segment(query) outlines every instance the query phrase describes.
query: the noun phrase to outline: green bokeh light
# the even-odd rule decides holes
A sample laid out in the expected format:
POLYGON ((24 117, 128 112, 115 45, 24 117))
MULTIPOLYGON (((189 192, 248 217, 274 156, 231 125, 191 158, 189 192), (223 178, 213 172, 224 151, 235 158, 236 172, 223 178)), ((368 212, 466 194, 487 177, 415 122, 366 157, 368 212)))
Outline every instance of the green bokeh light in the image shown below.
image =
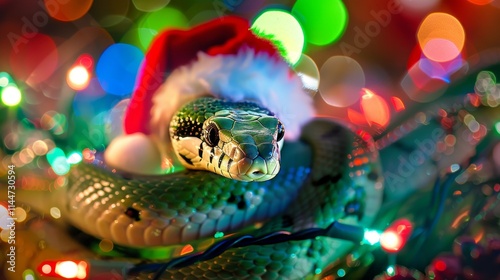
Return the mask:
POLYGON ((7 106, 16 106, 21 102, 22 96, 20 91, 18 87, 14 85, 8 85, 2 89, 1 98, 2 102, 7 106))
POLYGON ((267 10, 256 18, 252 25, 251 29, 256 31, 256 33, 264 34, 279 42, 284 51, 285 60, 293 65, 300 59, 304 46, 304 33, 298 21, 288 12, 280 10, 267 10))
POLYGON ((327 45, 341 38, 346 29, 348 21, 348 16, 347 9, 341 0, 298 0, 294 5, 292 9, 292 13, 298 20, 301 24, 308 42, 315 45, 327 45))
POLYGON ((24 270, 22 274, 23 280, 35 280, 36 278, 34 271, 30 269, 25 269, 27 270, 24 270))
POLYGON ((346 274, 345 270, 344 269, 340 269, 337 271, 337 275, 340 277, 344 277, 346 274))
POLYGON ((363 241, 368 244, 373 245, 374 245, 380 242, 380 239, 381 233, 375 230, 365 230, 364 234, 364 238, 363 241))
POLYGON ((189 22, 185 15, 178 10, 170 7, 167 7, 148 14, 147 14, 139 21, 137 30, 138 34, 138 37, 141 49, 146 50, 150 44, 153 39, 159 32, 168 28, 185 29, 189 26, 188 22, 189 22))
POLYGON ((73 152, 68 156, 67 161, 70 164, 76 164, 82 161, 82 154, 80 152, 76 151, 74 152, 73 152))
POLYGON ((6 72, 0 72, 0 87, 5 87, 11 83, 13 83, 12 77, 6 72))
POLYGON ((395 274, 395 271, 394 266, 388 266, 386 270, 387 275, 392 276, 396 275, 395 274))
POLYGON ((56 174, 59 175, 65 175, 70 170, 70 166, 68 162, 67 161, 64 151, 61 149, 56 147, 50 151, 46 154, 47 160, 56 174))

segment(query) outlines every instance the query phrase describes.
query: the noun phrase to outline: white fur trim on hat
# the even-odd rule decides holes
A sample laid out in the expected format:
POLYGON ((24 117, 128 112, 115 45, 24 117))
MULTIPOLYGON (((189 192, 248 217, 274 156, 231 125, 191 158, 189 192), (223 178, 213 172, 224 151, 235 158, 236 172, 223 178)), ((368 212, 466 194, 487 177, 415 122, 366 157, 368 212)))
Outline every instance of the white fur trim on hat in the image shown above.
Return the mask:
POLYGON ((211 56, 201 52, 198 54, 198 58, 194 63, 177 68, 171 74, 153 96, 153 102, 151 126, 151 131, 158 134, 163 139, 168 140, 168 128, 173 114, 182 106, 198 97, 210 95, 220 98, 235 101, 253 101, 273 112, 285 126, 285 140, 296 140, 300 135, 301 127, 313 117, 314 112, 312 98, 303 88, 300 78, 291 72, 289 65, 284 62, 271 57, 265 53, 256 53, 253 49, 243 48, 235 55, 223 55, 211 56))

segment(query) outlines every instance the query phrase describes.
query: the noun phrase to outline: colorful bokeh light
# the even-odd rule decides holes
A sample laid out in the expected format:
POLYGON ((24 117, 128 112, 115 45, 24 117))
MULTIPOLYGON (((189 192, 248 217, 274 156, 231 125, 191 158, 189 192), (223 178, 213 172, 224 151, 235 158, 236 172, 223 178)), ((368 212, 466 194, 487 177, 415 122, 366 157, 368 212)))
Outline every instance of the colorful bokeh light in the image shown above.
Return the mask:
POLYGON ((7 106, 16 106, 21 102, 22 96, 21 92, 17 86, 13 85, 9 85, 2 89, 1 95, 1 99, 3 103, 7 106))
POLYGON ((10 217, 8 209, 7 203, 2 201, 1 203, 0 201, 0 233, 3 229, 7 229, 9 226, 9 219, 10 217))
POLYGON ((136 79, 136 77, 144 56, 143 52, 138 48, 128 44, 116 43, 107 48, 101 56, 96 67, 96 74, 102 88, 108 93, 121 96, 129 94, 133 91, 136 79))
POLYGON ((319 85, 320 75, 318 67, 313 59, 306 55, 302 54, 301 58, 295 66, 294 69, 297 74, 301 79, 303 84, 303 87, 314 95, 318 91, 319 85))
POLYGON ((23 80, 27 84, 33 86, 48 79, 53 74, 57 67, 59 62, 59 53, 56 45, 53 39, 49 36, 39 33, 30 33, 19 39, 13 46, 10 58, 10 64, 12 69, 12 73, 16 78, 16 80, 23 80))
POLYGON ((93 0, 70 0, 60 1, 48 0, 44 0, 45 7, 48 14, 53 18, 62 21, 73 21, 78 19, 84 16, 88 11, 92 5, 93 0))
POLYGON ((90 75, 86 68, 84 66, 78 65, 69 70, 68 73, 67 78, 67 82, 70 87, 75 90, 81 90, 86 88, 89 84, 90 79, 90 75))
POLYGON ((420 47, 425 56, 430 59, 439 62, 443 62, 452 60, 460 54, 463 48, 465 40, 465 32, 459 20, 447 13, 432 13, 423 20, 419 28, 417 36, 420 47))
POLYGON ((308 42, 315 45, 327 45, 339 39, 344 33, 346 29, 348 21, 348 15, 347 10, 343 2, 339 0, 298 0, 294 5, 292 9, 292 13, 300 23, 303 29, 308 42))
POLYGON ((403 78, 401 82, 401 87, 410 99, 419 102, 430 102, 443 95, 449 83, 448 74, 440 63, 430 61, 429 59, 423 58, 412 66, 408 71, 408 72, 403 78))
POLYGON ((358 62, 351 58, 346 56, 332 56, 322 66, 320 70, 320 74, 319 91, 321 96, 326 103, 332 106, 341 107, 347 107, 357 102, 360 97, 360 91, 365 85, 365 77, 363 69, 358 62))
POLYGON ((399 252, 404 246, 410 237, 413 231, 413 225, 408 219, 402 218, 393 222, 382 234, 380 240, 380 245, 386 252, 393 253, 399 252))
POLYGON ((468 2, 478 5, 486 5, 491 3, 495 1, 493 0, 468 0, 468 2))
POLYGON ((10 83, 13 81, 12 78, 9 73, 5 72, 0 72, 0 87, 5 87, 10 83))
POLYGON ((132 0, 132 2, 137 10, 145 12, 153 12, 165 7, 169 4, 170 0, 132 0))
POLYGON ((391 102, 396 112, 403 111, 405 108, 405 106, 403 102, 400 98, 393 96, 391 98, 391 102))
POLYGON ((400 2, 403 7, 403 11, 405 11, 409 14, 417 12, 427 12, 436 6, 440 3, 440 0, 421 0, 417 1, 411 0, 400 0, 400 2))
POLYGON ((189 22, 185 15, 180 11, 173 8, 167 7, 147 14, 139 21, 138 26, 138 36, 141 48, 145 51, 147 49, 155 36, 161 31, 170 28, 185 29, 189 26, 188 22, 189 22))
POLYGON ((50 151, 46 154, 47 160, 51 166, 54 172, 58 175, 65 175, 70 170, 70 166, 68 162, 67 161, 64 151, 61 149, 56 147, 50 151))
POLYGON ((251 28, 259 34, 264 34, 279 42, 279 43, 284 49, 284 58, 292 65, 296 63, 300 59, 304 46, 304 35, 301 27, 298 21, 288 12, 280 10, 267 10, 258 16, 253 23, 251 28))
POLYGON ((389 108, 386 101, 381 97, 372 91, 368 89, 364 88, 363 93, 361 100, 361 107, 367 121, 369 125, 375 125, 380 128, 385 128, 388 124, 390 119, 390 115, 389 108))
POLYGON ((101 27, 108 27, 115 26, 121 23, 129 23, 128 15, 131 11, 130 7, 132 6, 130 1, 116 0, 107 0, 105 1, 95 1, 92 6, 91 14, 94 19, 98 22, 101 27))

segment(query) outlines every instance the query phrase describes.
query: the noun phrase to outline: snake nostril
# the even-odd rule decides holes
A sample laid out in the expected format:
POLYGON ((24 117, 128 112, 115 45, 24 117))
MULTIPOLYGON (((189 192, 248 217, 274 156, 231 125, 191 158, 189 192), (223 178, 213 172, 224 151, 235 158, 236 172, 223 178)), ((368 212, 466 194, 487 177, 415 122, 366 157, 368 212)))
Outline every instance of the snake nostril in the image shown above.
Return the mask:
POLYGON ((255 170, 257 171, 253 171, 252 174, 255 175, 261 175, 265 173, 260 170, 255 170))

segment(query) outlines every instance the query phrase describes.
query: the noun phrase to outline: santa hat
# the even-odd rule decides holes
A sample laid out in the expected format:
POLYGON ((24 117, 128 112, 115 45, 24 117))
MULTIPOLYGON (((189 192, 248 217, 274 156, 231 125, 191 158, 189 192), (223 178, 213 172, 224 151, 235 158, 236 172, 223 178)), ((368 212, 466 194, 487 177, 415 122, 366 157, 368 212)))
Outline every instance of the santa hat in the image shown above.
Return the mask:
POLYGON ((270 110, 284 123, 286 139, 296 139, 299 135, 301 126, 313 116, 312 100, 308 93, 304 91, 300 80, 281 56, 275 45, 268 40, 258 37, 250 30, 247 20, 236 17, 222 17, 187 30, 167 30, 157 36, 148 51, 135 89, 124 117, 124 128, 126 134, 141 132, 147 135, 157 134, 164 138, 167 137, 171 116, 184 104, 200 96, 209 95, 234 101, 253 101, 270 110))

